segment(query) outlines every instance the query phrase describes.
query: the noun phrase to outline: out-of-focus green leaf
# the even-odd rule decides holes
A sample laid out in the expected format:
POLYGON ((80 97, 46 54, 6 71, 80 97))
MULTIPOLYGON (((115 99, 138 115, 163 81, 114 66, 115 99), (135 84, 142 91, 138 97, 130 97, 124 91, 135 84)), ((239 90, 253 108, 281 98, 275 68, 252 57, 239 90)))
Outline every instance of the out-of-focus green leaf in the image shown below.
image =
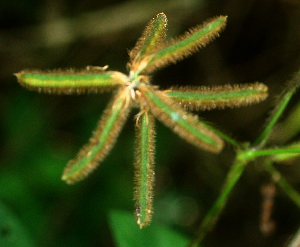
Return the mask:
POLYGON ((132 213, 124 211, 114 210, 110 212, 109 220, 111 228, 112 229, 115 242, 117 247, 162 247, 160 246, 169 247, 175 247, 173 246, 181 247, 188 245, 188 238, 168 227, 157 224, 155 222, 146 228, 142 230, 138 227, 132 213))
POLYGON ((17 217, 2 203, 0 201, 0 246, 3 247, 30 247, 34 246, 32 241, 28 235, 24 227, 17 217))

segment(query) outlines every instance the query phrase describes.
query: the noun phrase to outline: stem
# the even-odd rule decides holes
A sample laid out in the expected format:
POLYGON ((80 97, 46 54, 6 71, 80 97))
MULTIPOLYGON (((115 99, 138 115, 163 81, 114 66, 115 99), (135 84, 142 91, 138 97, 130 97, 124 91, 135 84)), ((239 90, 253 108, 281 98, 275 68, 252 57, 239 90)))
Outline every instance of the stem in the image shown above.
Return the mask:
POLYGON ((264 163, 264 166, 267 172, 268 171, 270 173, 273 179, 281 188, 294 203, 300 208, 300 195, 287 181, 281 174, 273 165, 271 160, 267 159, 266 160, 264 163))
MULTIPOLYGON (((222 132, 222 131, 219 130, 210 125, 207 125, 210 129, 221 137, 226 141, 235 147, 241 149, 242 147, 242 145, 235 140, 230 137, 222 132)), ((204 124, 206 125, 205 122, 204 124)))
POLYGON ((276 155, 283 154, 287 154, 300 153, 300 147, 296 147, 292 148, 282 148, 276 149, 278 148, 273 149, 255 150, 251 150, 251 149, 240 152, 239 155, 240 159, 249 160, 251 160, 257 157, 264 156, 276 155))
POLYGON ((238 181, 242 174, 246 166, 247 162, 246 160, 238 159, 234 162, 234 163, 226 178, 221 195, 218 198, 205 217, 197 231, 196 238, 191 241, 188 246, 189 247, 197 246, 205 237, 209 231, 213 228, 217 221, 221 213, 224 208, 228 198, 229 194, 238 181))
POLYGON ((300 124, 299 126, 300 118, 300 102, 298 102, 298 103, 285 119, 280 125, 281 128, 280 128, 283 133, 282 134, 281 132, 279 137, 281 142, 287 142, 298 134, 300 130, 300 124))
POLYGON ((275 125, 285 109, 300 83, 300 69, 295 75, 293 78, 286 87, 285 91, 280 98, 279 102, 276 106, 266 127, 261 134, 256 140, 253 145, 254 146, 258 146, 263 147, 266 143, 268 139, 272 132, 274 125, 275 125))

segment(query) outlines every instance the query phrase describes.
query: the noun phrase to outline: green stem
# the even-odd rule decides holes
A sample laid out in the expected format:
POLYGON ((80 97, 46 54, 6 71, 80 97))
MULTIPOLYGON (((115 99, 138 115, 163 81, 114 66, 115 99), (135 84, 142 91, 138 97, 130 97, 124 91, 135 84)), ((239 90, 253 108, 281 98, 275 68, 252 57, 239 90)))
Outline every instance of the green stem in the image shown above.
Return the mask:
POLYGON ((228 174, 225 181, 223 189, 221 194, 218 198, 205 217, 197 231, 196 238, 191 241, 188 246, 189 247, 197 246, 205 237, 209 231, 213 228, 226 204, 229 194, 238 181, 242 174, 246 166, 247 162, 244 160, 237 159, 228 174))
POLYGON ((275 108, 271 117, 267 125, 263 131, 253 144, 253 146, 258 146, 263 147, 266 143, 268 139, 271 134, 274 127, 280 117, 288 104, 296 89, 297 85, 298 84, 294 83, 289 85, 287 90, 282 96, 279 102, 275 108))
POLYGON ((300 124, 299 126, 300 118, 300 102, 298 102, 298 103, 285 119, 283 121, 281 124, 280 129, 282 133, 280 133, 280 141, 282 142, 286 142, 288 141, 297 135, 300 131, 300 124))
POLYGON ((277 155, 281 154, 285 154, 300 153, 300 148, 298 147, 294 147, 296 148, 284 148, 274 149, 256 150, 251 150, 251 149, 240 152, 239 155, 240 159, 245 160, 251 160, 257 157, 264 156, 277 155))
MULTIPOLYGON (((221 137, 226 141, 232 145, 237 148, 242 148, 242 145, 240 143, 233 139, 229 136, 225 134, 221 131, 213 127, 214 126, 207 125, 213 132, 217 134, 221 137)), ((206 125, 205 123, 202 124, 206 125)))
POLYGON ((264 166, 267 172, 268 171, 270 173, 273 179, 281 188, 294 203, 300 208, 300 195, 287 181, 281 174, 273 165, 271 160, 267 159, 266 160, 264 163, 264 166))

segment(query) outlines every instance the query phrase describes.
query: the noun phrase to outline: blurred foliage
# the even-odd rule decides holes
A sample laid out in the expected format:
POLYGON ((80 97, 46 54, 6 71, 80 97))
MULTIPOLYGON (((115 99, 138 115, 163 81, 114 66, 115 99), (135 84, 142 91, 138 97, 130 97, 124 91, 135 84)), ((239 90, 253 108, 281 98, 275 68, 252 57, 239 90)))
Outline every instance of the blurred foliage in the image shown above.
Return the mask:
MULTIPOLYGON (((125 47, 132 48, 148 20, 160 12, 164 12, 170 21, 168 36, 173 37, 215 15, 228 15, 228 26, 218 39, 193 56, 154 75, 157 83, 164 89, 171 85, 209 85, 238 84, 256 81, 261 81, 269 86, 270 96, 268 101, 247 108, 205 112, 200 115, 218 128, 241 141, 253 141, 258 135, 278 94, 283 91, 286 82, 299 67, 300 34, 299 29, 300 18, 299 1, 291 0, 242 1, 210 0, 111 1, 79 0, 74 1, 60 0, 33 1, 29 0, 3 0, 0 7, 0 146, 0 200, 12 213, 11 219, 24 227, 26 233, 36 246, 115 246, 109 215, 115 209, 133 212, 133 131, 132 123, 126 125, 112 153, 89 179, 73 186, 66 185, 59 179, 66 162, 75 156, 78 150, 87 140, 108 101, 107 95, 63 96, 41 95, 25 90, 18 85, 13 73, 28 68, 51 69, 60 67, 67 68, 71 67, 82 68, 88 65, 103 66, 107 64, 113 69, 125 71, 124 65, 128 59, 125 47)), ((222 184, 234 157, 234 151, 230 146, 220 155, 207 154, 183 142, 158 122, 157 132, 156 180, 153 223, 167 225, 187 236, 191 236, 219 194, 222 184)), ((300 210, 279 189, 276 196, 274 218, 278 224, 275 234, 266 238, 259 230, 259 222, 261 202, 260 187, 270 179, 259 165, 248 167, 231 196, 218 224, 205 240, 204 246, 283 246, 299 227, 300 210)), ((291 165, 277 167, 295 189, 300 190, 298 160, 291 165)), ((298 102, 299 91, 290 104, 289 110, 298 102)))
POLYGON ((142 231, 136 227, 136 222, 130 213, 121 211, 115 211, 115 210, 110 213, 111 230, 112 228, 115 238, 115 242, 121 247, 134 247, 147 246, 151 247, 162 246, 166 247, 181 246, 185 246, 189 243, 188 238, 183 236, 179 233, 169 229, 165 226, 158 224, 153 224, 146 228, 142 231))
POLYGON ((1 246, 18 246, 31 247, 34 245, 33 244, 24 227, 19 221, 17 217, 11 212, 6 208, 4 204, 0 203, 0 240, 1 246))

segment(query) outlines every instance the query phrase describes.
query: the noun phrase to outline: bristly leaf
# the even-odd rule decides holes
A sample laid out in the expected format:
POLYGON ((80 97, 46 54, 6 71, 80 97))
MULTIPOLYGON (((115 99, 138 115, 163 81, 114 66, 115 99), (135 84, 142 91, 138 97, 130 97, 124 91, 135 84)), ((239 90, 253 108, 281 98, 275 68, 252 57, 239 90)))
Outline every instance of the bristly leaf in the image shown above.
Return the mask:
POLYGON ((79 70, 75 70, 71 69, 67 70, 38 71, 22 71, 15 74, 18 80, 21 85, 35 91, 48 93, 59 94, 70 94, 77 93, 75 94, 88 93, 97 93, 101 92, 105 90, 111 90, 124 85, 127 80, 127 76, 119 72, 115 71, 105 71, 105 67, 87 67, 87 69, 79 70))
POLYGON ((227 16, 220 16, 210 20, 202 25, 197 26, 191 29, 187 32, 181 36, 168 42, 163 44, 153 54, 146 57, 141 61, 139 66, 135 69, 143 73, 152 73, 155 69, 159 69, 168 65, 171 63, 174 63, 183 59, 195 52, 199 49, 203 47, 219 35, 220 32, 225 28, 227 16))
POLYGON ((168 126, 181 137, 196 146, 202 149, 213 152, 220 152, 224 145, 223 140, 206 125, 202 124, 197 118, 198 117, 192 115, 185 111, 172 100, 165 97, 164 93, 157 91, 150 87, 144 87, 142 84, 139 88, 143 97, 154 116, 168 126))
POLYGON ((89 141, 79 152, 76 159, 69 161, 65 170, 62 176, 62 180, 64 180, 70 184, 83 179, 97 167, 100 162, 104 159, 109 152, 113 146, 118 136, 120 131, 123 126, 128 115, 131 107, 131 99, 128 103, 128 99, 124 96, 124 92, 128 90, 126 88, 117 94, 104 112, 99 122, 97 127, 89 141))
POLYGON ((259 102, 265 99, 268 95, 268 87, 261 83, 254 83, 254 84, 232 85, 234 86, 229 85, 213 87, 181 87, 177 88, 173 87, 169 90, 164 91, 166 95, 171 97, 175 101, 177 102, 185 108, 189 110, 209 110, 213 109, 218 108, 222 109, 226 107, 239 107, 248 105, 259 102))
POLYGON ((154 49, 156 49, 165 38, 166 37, 166 33, 167 19, 165 14, 163 13, 159 13, 151 20, 145 29, 142 35, 136 44, 136 46, 129 52, 130 60, 129 66, 130 66, 134 67, 136 63, 142 59, 147 55, 148 55, 152 53, 154 49))
POLYGON ((135 213, 138 225, 142 228, 147 226, 150 222, 152 217, 153 209, 152 205, 153 193, 153 189, 155 177, 154 168, 154 148, 155 128, 154 124, 155 120, 152 114, 148 112, 141 112, 138 116, 138 120, 136 142, 136 148, 135 177, 135 181, 136 185, 134 198, 136 202, 136 209, 135 213))
MULTIPOLYGON (((216 153, 221 151, 226 140, 238 149, 246 152, 238 154, 238 158, 228 177, 223 193, 201 226, 205 233, 211 225, 211 217, 215 211, 218 216, 226 202, 227 195, 242 173, 246 163, 254 149, 245 149, 246 145, 239 143, 220 131, 198 120, 197 116, 189 113, 182 107, 194 110, 205 110, 218 108, 242 106, 261 101, 267 96, 267 86, 258 83, 239 86, 203 87, 191 87, 173 88, 161 92, 157 86, 151 85, 149 73, 183 59, 207 44, 220 33, 226 24, 226 16, 216 17, 203 24, 191 29, 183 35, 165 43, 167 19, 164 13, 160 13, 149 22, 143 34, 129 54, 130 60, 128 64, 129 72, 128 76, 120 72, 106 70, 108 66, 100 67, 89 66, 85 69, 81 70, 26 71, 22 71, 15 74, 20 84, 30 89, 40 92, 63 94, 97 93, 107 90, 113 90, 117 88, 117 92, 102 116, 95 131, 89 141, 79 152, 76 158, 68 163, 61 179, 69 184, 82 180, 91 173, 108 154, 112 148, 129 114, 131 108, 136 106, 141 108, 137 118, 137 131, 135 173, 135 180, 136 186, 134 194, 136 208, 135 213, 139 227, 143 228, 150 224, 153 212, 152 199, 153 201, 154 169, 155 117, 169 127, 182 138, 199 148, 216 153)), ((270 123, 256 142, 261 146, 267 141, 273 127, 296 88, 294 87, 285 96, 270 123)), ((255 156, 272 155, 275 150, 257 150, 255 156)), ((299 147, 287 151, 291 153, 299 152, 299 147)), ((295 80, 299 84, 300 73, 295 80)))

